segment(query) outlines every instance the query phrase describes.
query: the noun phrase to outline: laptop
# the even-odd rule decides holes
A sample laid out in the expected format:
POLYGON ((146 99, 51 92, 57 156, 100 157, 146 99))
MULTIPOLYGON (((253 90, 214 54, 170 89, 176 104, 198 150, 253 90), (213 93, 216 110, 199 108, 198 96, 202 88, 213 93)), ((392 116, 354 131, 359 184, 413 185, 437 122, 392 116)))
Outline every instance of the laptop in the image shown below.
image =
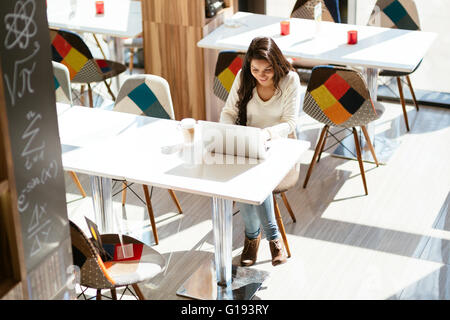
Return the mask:
POLYGON ((267 158, 269 152, 269 148, 266 144, 262 133, 262 129, 254 127, 242 126, 199 120, 198 123, 201 134, 201 139, 204 147, 209 152, 243 157, 263 160, 267 158))

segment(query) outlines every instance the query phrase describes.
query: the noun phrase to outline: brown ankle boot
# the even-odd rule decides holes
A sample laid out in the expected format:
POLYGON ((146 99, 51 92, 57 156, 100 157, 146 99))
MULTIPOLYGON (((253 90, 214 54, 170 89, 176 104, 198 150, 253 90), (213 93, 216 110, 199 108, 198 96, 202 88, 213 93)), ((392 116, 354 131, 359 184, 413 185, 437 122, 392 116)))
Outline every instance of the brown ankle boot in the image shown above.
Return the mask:
POLYGON ((241 255, 241 266, 250 266, 254 264, 256 262, 257 254, 261 237, 261 231, 256 239, 248 239, 245 235, 245 239, 243 251, 241 255))
POLYGON ((277 238, 279 239, 271 240, 270 239, 269 244, 272 257, 272 265, 274 266, 285 263, 287 260, 285 253, 284 254, 283 242, 281 238, 277 238))

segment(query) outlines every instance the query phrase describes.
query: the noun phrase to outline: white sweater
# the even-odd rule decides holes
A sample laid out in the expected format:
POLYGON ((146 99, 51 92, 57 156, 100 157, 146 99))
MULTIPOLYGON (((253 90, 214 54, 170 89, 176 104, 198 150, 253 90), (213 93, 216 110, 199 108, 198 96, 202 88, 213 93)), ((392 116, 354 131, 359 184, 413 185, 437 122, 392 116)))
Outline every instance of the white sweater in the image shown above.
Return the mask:
MULTIPOLYGON (((264 129, 266 128, 271 138, 286 137, 295 130, 301 102, 301 93, 299 76, 296 72, 291 71, 279 81, 279 87, 274 94, 268 101, 264 101, 259 97, 256 87, 253 90, 253 95, 247 105, 247 125, 264 129)), ((241 71, 239 71, 235 79, 226 102, 222 110, 220 117, 220 122, 230 124, 234 124, 238 116, 238 109, 236 106, 238 99, 238 89, 240 85, 240 75, 241 71)))

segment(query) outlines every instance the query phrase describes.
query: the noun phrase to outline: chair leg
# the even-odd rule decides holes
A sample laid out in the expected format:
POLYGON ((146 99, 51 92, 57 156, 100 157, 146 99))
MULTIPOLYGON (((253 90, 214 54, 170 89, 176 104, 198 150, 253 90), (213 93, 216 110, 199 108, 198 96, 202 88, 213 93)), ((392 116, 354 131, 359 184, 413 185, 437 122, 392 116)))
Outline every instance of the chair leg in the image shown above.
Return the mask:
POLYGON ((367 186, 366 182, 364 169, 359 142, 358 136, 355 127, 353 127, 353 134, 355 142, 356 149, 358 161, 362 178, 365 191, 366 196, 368 193, 367 186))
POLYGON ((122 206, 125 206, 126 202, 127 187, 127 183, 125 182, 123 182, 122 187, 123 187, 122 194, 122 206))
POLYGON ((320 150, 321 150, 325 134, 327 131, 329 126, 327 125, 325 125, 321 132, 319 140, 316 147, 314 155, 309 167, 303 186, 303 188, 306 188, 307 184, 311 174, 312 170, 314 166, 320 150))
POLYGON ((146 300, 140 289, 137 284, 132 284, 133 289, 134 289, 136 294, 139 298, 141 300, 146 300))
POLYGON ((101 289, 97 289, 96 300, 102 300, 101 295, 101 289))
POLYGON ((170 189, 168 189, 168 191, 172 199, 176 205, 179 213, 181 214, 182 213, 182 209, 174 191, 170 189))
POLYGON ((111 89, 109 85, 106 80, 103 80, 103 83, 104 81, 106 88, 107 86, 107 89, 113 100, 114 102, 116 99, 116 98, 111 89))
POLYGON ((328 127, 325 133, 324 140, 322 144, 322 146, 320 152, 318 156, 317 162, 319 162, 321 157, 321 155, 324 149, 328 135, 328 127))
POLYGON ((85 86, 84 84, 80 86, 80 104, 83 105, 84 105, 84 96, 85 86))
POLYGON ((287 255, 290 259, 291 255, 291 254, 287 239, 286 233, 285 232, 284 225, 282 220, 281 215, 276 199, 275 194, 273 194, 274 209, 275 213, 276 221, 282 237, 284 244, 286 249, 287 255))
POLYGON ((156 246, 159 242, 154 215, 154 214, 149 193, 147 185, 143 185, 143 188, 146 200, 146 203, 152 228, 153 233, 155 240, 156 246))
POLYGON ((401 77, 396 77, 397 81, 398 88, 400 96, 404 118, 407 131, 409 131, 410 130, 409 125, 408 118, 406 110, 404 97, 402 88, 402 84, 400 78, 401 77))
POLYGON ((361 126, 361 128, 365 137, 366 141, 368 145, 372 155, 377 167, 379 166, 379 165, 375 152, 374 148, 370 140, 370 138, 368 134, 367 130, 365 126, 361 126))
POLYGON ((93 107, 93 96, 92 89, 90 85, 90 83, 86 84, 88 85, 88 91, 89 101, 89 105, 92 109, 93 107))
POLYGON ((111 291, 111 295, 113 300, 117 300, 117 295, 116 290, 115 288, 111 288, 110 291, 111 291))
POLYGON ((415 105, 417 111, 419 111, 419 107, 416 99, 415 93, 412 86, 409 75, 406 75, 407 82, 412 96, 413 101, 415 105))
POLYGON ((281 192, 281 196, 286 207, 294 223, 296 222, 296 218, 294 213, 290 205, 284 192, 281 192))
POLYGON ((86 194, 77 176, 75 172, 71 171, 69 171, 70 174, 74 182, 77 186, 83 197, 86 197, 86 194))
POLYGON ((129 67, 129 72, 131 75, 133 70, 134 54, 134 50, 136 49, 132 48, 129 48, 130 52, 129 67))

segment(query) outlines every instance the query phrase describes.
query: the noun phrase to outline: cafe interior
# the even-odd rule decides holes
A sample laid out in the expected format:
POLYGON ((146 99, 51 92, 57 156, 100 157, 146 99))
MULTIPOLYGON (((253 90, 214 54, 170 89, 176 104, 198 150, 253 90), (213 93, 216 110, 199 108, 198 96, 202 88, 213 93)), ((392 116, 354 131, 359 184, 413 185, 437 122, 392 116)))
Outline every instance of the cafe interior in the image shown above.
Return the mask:
MULTIPOLYGON (((450 300, 450 93, 448 77, 450 48, 450 2, 440 0, 23 0, 4 0, 0 6, 0 247, 0 299, 11 300, 450 300), (293 102, 294 128, 289 135, 265 137, 265 127, 248 125, 257 117, 244 107, 246 123, 223 124, 226 107, 233 108, 234 99, 246 99, 236 84, 245 81, 244 68, 255 70, 247 50, 256 37, 269 37, 274 41, 288 65, 297 85, 293 102), (259 230, 261 241, 248 238, 248 208, 265 208, 280 236, 272 241, 263 225, 259 230), (210 150, 204 146, 210 132, 228 137, 210 150)), ((253 89, 261 109, 270 107, 257 89, 253 89)), ((288 94, 288 86, 272 94, 288 94)), ((278 112, 276 123, 287 122, 278 112)))

